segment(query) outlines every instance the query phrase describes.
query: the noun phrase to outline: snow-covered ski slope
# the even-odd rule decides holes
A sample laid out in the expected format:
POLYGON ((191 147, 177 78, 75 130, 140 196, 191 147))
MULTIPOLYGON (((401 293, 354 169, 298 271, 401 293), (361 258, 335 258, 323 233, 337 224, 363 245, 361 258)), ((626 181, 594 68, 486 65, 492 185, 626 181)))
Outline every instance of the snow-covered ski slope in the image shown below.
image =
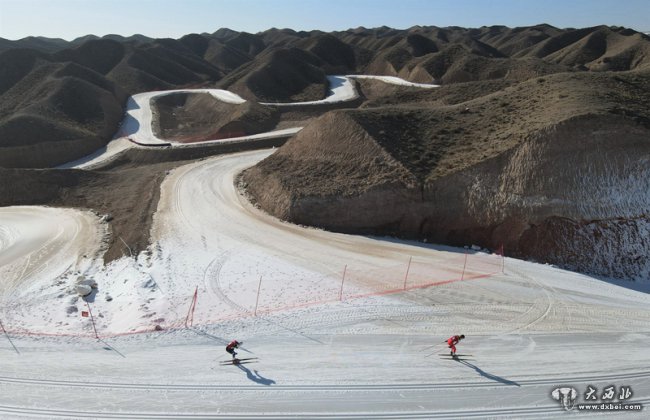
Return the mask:
POLYGON ((538 418, 591 417, 593 413, 567 412, 550 395, 557 386, 576 387, 581 403, 590 384, 601 392, 608 386, 630 386, 634 393, 629 402, 646 406, 646 412, 605 412, 601 418, 645 419, 650 401, 650 286, 646 283, 605 281, 547 266, 510 259, 484 253, 391 239, 338 234, 280 222, 252 206, 235 188, 236 174, 274 152, 265 150, 215 157, 177 168, 164 181, 158 210, 155 216, 150 250, 134 257, 125 257, 103 267, 95 261, 106 228, 90 213, 17 206, 0 211, 0 273, 13 281, 3 283, 0 391, 0 418, 243 419, 353 419, 538 418), (223 348, 233 337, 245 341, 239 356, 260 358, 247 364, 222 366, 217 362, 231 358, 223 348), (459 344, 459 352, 473 354, 471 361, 443 360, 446 337, 462 333, 468 337, 459 344), (88 303, 74 297, 71 287, 81 273, 99 283, 88 303), (91 309, 98 336, 89 318, 80 314, 91 309))
MULTIPOLYGON (((26 335, 11 331, 21 317, 3 313, 3 324, 10 333, 0 344, 3 367, 0 411, 2 417, 93 418, 557 418, 568 415, 549 394, 557 386, 573 386, 584 392, 588 384, 601 389, 610 385, 633 387, 635 403, 650 404, 649 344, 650 300, 646 292, 546 266, 506 259, 504 272, 482 277, 471 271, 490 271, 492 255, 471 254, 468 279, 458 280, 465 251, 384 239, 335 234, 281 223, 250 206, 234 187, 235 174, 271 153, 259 151, 214 158, 179 168, 164 182, 159 212, 155 215, 153 251, 134 260, 125 258, 91 274, 101 287, 91 304, 101 339, 94 339, 89 319, 64 313, 70 298, 50 298, 48 305, 33 308, 62 323, 51 327, 47 333, 84 333, 91 338, 56 335, 26 335), (245 341, 242 357, 255 356, 260 360, 241 366, 218 366, 218 360, 228 360, 224 345, 234 337, 245 341), (409 256, 415 275, 408 281, 424 281, 423 267, 434 286, 384 294, 388 282, 403 283, 409 256), (445 352, 443 340, 458 332, 467 336, 458 349, 475 357, 462 363, 438 357, 445 352), (169 328, 166 323, 184 324, 196 286, 199 292, 192 327, 169 328), (166 325, 162 332, 122 335, 117 334, 155 324, 166 325), (346 265, 349 276, 340 301, 335 297, 346 265), (252 314, 261 275, 262 292, 257 317, 252 314)), ((607 413, 607 418, 643 418, 643 413, 607 413)))
POLYGON ((49 283, 62 272, 73 270, 81 272, 98 266, 101 259, 102 244, 107 234, 106 227, 98 223, 98 217, 92 213, 68 209, 56 209, 44 207, 22 206, 0 207, 0 297, 5 305, 3 310, 20 311, 21 302, 32 301, 34 291, 32 287, 49 283), (10 300, 18 306, 10 309, 6 305, 10 300))

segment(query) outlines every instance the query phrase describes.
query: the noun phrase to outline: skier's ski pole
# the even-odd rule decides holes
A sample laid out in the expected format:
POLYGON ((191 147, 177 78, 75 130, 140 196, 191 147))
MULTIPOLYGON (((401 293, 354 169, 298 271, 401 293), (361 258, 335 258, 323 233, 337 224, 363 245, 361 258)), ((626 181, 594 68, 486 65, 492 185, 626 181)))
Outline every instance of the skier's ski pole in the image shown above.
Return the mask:
POLYGON ((443 345, 444 344, 436 344, 434 345, 428 346, 422 349, 422 351, 424 351, 432 348, 436 348, 443 345))
MULTIPOLYGON (((426 357, 424 358, 429 357, 433 355, 436 354, 437 350, 425 356, 426 357)), ((441 346, 444 344, 439 344, 433 347, 441 346)))
POLYGON ((255 353, 242 347, 237 348, 240 350, 242 350, 251 354, 253 354, 255 353))

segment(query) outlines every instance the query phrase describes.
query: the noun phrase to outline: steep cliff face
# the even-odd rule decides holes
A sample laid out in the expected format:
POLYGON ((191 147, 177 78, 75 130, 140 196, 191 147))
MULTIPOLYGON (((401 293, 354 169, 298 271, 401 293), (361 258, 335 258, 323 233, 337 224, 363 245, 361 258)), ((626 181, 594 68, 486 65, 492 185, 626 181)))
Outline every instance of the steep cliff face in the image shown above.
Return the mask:
POLYGON ((587 118, 562 125, 547 135, 547 140, 539 151, 547 159, 539 164, 548 178, 539 188, 541 200, 546 198, 547 206, 540 206, 540 218, 522 233, 518 246, 521 254, 541 260, 549 260, 570 268, 616 277, 643 279, 650 277, 650 132, 642 126, 626 124, 624 119, 614 117, 609 119, 587 118), (564 152, 566 139, 570 139, 569 148, 564 152))
MULTIPOLYGON (((397 162, 373 140, 371 136, 344 111, 335 111, 327 113, 305 128, 273 155, 244 173, 243 180, 252 196, 269 212, 277 217, 301 223, 339 229, 343 226, 352 228, 369 217, 360 209, 347 209, 348 204, 360 196, 369 198, 374 193, 392 185, 396 191, 415 189, 416 180, 402 165, 397 162), (295 176, 295 172, 283 170, 287 168, 294 168, 301 172, 300 176, 295 176), (341 211, 348 216, 342 217, 341 211)), ((370 221, 379 213, 370 207, 369 227, 373 227, 375 223, 370 221)), ((388 214, 390 220, 395 217, 388 214)))
POLYGON ((424 198, 425 202, 446 204, 433 207, 423 222, 420 235, 436 240, 456 244, 478 242, 494 248, 502 243, 511 254, 557 264, 579 270, 607 276, 639 279, 647 278, 650 267, 650 230, 648 226, 650 203, 650 131, 621 117, 585 116, 569 120, 534 134, 519 146, 493 159, 461 172, 437 180, 426 186, 424 198))

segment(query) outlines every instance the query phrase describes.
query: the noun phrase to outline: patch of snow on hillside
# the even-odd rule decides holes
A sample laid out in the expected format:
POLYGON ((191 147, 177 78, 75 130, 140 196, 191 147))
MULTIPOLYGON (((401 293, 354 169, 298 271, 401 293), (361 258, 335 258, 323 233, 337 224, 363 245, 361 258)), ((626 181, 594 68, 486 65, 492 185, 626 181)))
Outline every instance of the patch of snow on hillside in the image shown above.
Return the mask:
POLYGON ((359 75, 349 75, 348 78, 365 79, 373 79, 381 81, 386 83, 404 86, 423 88, 427 89, 439 87, 439 85, 433 84, 416 83, 407 81, 398 77, 390 76, 359 75))

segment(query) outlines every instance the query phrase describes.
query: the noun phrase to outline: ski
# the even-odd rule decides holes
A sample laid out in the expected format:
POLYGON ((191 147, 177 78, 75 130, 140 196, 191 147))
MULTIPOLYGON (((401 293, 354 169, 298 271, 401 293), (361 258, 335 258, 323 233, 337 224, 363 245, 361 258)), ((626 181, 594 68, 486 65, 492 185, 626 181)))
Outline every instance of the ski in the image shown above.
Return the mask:
POLYGON ((255 363, 258 361, 256 360, 249 360, 245 361, 239 361, 235 362, 235 361, 228 362, 224 362, 220 363, 220 366, 224 366, 235 365, 235 366, 240 365, 251 363, 255 363))
POLYGON ((458 361, 471 360, 475 360, 475 358, 470 356, 471 357, 455 356, 451 356, 445 355, 440 357, 443 360, 454 360, 458 361))
MULTIPOLYGON (((459 357, 468 356, 475 356, 471 354, 456 354, 455 356, 459 357)), ((445 356, 454 357, 451 354, 447 353, 445 354, 438 354, 441 356, 445 356)))
POLYGON ((256 357, 252 357, 254 358, 244 358, 238 359, 240 358, 230 360, 220 361, 218 362, 221 364, 227 364, 225 365, 232 364, 238 364, 244 362, 249 362, 253 360, 257 360, 258 358, 256 357))

